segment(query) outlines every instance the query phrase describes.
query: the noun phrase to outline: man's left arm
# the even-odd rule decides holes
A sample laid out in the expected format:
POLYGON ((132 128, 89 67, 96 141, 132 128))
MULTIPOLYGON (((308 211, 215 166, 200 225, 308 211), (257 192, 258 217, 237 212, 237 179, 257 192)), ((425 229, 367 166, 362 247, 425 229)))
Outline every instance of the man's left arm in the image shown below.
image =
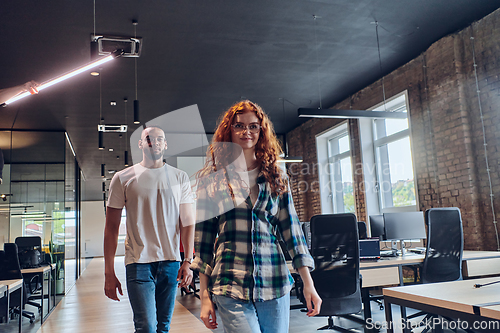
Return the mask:
POLYGON ((177 281, 180 281, 179 287, 184 287, 188 286, 191 282, 193 275, 193 273, 189 267, 193 258, 194 240, 195 220, 195 216, 193 207, 193 203, 185 203, 180 205, 180 235, 184 250, 184 260, 181 264, 178 275, 177 281), (187 261, 189 258, 191 260, 187 261))

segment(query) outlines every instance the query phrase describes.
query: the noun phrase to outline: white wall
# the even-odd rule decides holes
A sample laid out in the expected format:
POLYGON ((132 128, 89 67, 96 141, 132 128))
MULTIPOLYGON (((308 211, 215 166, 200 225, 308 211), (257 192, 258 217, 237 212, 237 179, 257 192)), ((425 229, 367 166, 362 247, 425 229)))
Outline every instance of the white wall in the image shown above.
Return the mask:
MULTIPOLYGON (((81 238, 82 242, 82 257, 99 257, 103 256, 103 250, 104 232, 105 220, 104 205, 102 201, 82 201, 81 205, 82 209, 82 222, 81 226, 82 234, 81 238)), ((124 243, 118 245, 116 255, 124 255, 124 243)))

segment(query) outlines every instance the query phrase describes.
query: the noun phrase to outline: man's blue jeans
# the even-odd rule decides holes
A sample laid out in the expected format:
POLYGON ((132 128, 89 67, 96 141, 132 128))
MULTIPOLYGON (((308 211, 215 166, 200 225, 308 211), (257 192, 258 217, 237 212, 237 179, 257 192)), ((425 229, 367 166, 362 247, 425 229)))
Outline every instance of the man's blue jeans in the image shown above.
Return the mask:
POLYGON ((128 293, 134 316, 135 332, 154 333, 165 333, 169 331, 171 319, 173 313, 178 284, 177 279, 177 275, 180 267, 180 263, 176 261, 160 261, 162 262, 128 264, 126 267, 126 273, 128 293))

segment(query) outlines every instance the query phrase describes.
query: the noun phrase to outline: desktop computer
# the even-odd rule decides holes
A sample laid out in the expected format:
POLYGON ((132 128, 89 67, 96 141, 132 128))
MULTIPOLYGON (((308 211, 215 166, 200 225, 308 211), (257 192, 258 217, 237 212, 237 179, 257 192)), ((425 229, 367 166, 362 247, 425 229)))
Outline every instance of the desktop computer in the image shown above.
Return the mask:
POLYGON ((371 235, 372 238, 377 237, 381 240, 385 240, 386 239, 385 235, 384 224, 384 219, 383 215, 373 215, 369 216, 371 235))
POLYGON ((401 252, 404 257, 405 253, 405 249, 404 240, 425 239, 426 237, 425 225, 423 212, 419 211, 419 212, 386 213, 383 214, 385 237, 388 240, 393 241, 393 250, 394 248, 394 243, 401 242, 401 252))

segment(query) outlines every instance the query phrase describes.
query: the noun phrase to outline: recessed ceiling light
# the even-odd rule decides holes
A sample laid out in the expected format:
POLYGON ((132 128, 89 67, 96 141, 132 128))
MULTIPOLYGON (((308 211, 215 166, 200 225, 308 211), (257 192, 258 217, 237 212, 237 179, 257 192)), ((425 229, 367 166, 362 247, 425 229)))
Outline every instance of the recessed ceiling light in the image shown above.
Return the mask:
POLYGON ((94 71, 90 73, 92 76, 98 76, 101 74, 98 72, 94 71))
POLYGON ((113 148, 109 148, 109 150, 111 153, 114 149, 113 148))
POLYGON ((115 101, 110 101, 110 105, 112 106, 116 106, 117 104, 117 102, 115 101))

